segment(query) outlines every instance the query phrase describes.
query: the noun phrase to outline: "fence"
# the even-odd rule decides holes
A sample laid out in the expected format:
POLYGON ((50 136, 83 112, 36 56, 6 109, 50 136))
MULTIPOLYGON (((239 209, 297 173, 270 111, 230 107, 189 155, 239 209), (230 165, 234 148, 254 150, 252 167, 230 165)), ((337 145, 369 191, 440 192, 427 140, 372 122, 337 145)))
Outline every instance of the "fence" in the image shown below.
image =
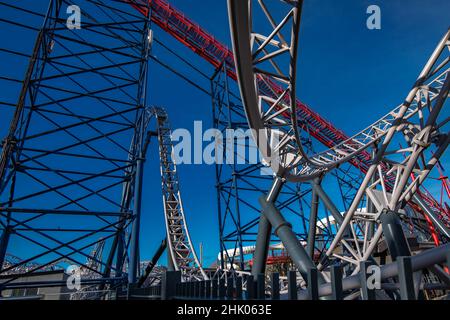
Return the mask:
POLYGON ((396 262, 379 267, 368 261, 361 262, 359 274, 344 276, 344 270, 339 266, 330 266, 328 276, 330 281, 324 284, 319 284, 319 273, 317 269, 309 269, 306 279, 307 288, 300 288, 297 271, 289 271, 287 275, 287 291, 280 291, 280 277, 279 273, 273 273, 267 278, 262 273, 256 277, 249 275, 234 275, 230 273, 218 272, 212 280, 186 282, 182 282, 181 271, 167 272, 163 275, 160 285, 154 287, 146 288, 154 299, 213 300, 315 300, 323 299, 340 300, 353 297, 368 300, 391 298, 402 300, 411 300, 422 299, 424 290, 442 291, 443 297, 450 289, 450 277, 448 271, 448 267, 450 263, 450 245, 447 244, 439 248, 428 250, 414 257, 399 257, 396 262), (422 271, 429 268, 441 281, 434 283, 426 283, 422 281, 422 271), (447 269, 439 265, 444 263, 447 258, 447 269))

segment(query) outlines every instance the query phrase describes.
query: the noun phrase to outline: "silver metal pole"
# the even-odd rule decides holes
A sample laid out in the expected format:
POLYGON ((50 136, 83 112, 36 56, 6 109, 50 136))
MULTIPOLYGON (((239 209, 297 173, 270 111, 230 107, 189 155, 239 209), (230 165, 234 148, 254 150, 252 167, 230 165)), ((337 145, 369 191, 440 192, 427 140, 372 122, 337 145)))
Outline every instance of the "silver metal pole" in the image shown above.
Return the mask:
MULTIPOLYGON (((266 263, 270 241, 270 238, 272 230, 271 224, 263 213, 261 213, 259 222, 258 231, 252 269, 252 274, 255 280, 259 274, 265 274, 266 263)), ((284 183, 283 179, 279 177, 275 177, 273 184, 266 197, 265 198, 265 203, 270 203, 275 202, 278 197, 284 183)), ((264 211, 264 204, 263 206, 262 206, 264 211)))

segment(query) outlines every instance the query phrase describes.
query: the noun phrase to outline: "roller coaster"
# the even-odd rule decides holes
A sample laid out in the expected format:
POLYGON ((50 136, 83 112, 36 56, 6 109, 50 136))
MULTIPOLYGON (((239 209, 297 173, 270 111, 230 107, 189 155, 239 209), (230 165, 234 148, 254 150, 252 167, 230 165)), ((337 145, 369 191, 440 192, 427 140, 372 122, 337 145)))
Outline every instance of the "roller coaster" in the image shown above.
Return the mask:
MULTIPOLYGON (((303 1, 227 0, 232 49, 227 47, 165 0, 76 0, 49 0, 45 12, 41 5, 25 6, 9 0, 0 2, 3 12, 0 23, 35 40, 33 48, 0 47, 2 63, 17 63, 17 70, 0 75, 3 91, 0 106, 6 110, 1 120, 6 130, 0 158, 0 292, 16 287, 24 277, 73 265, 83 266, 82 289, 72 295, 72 299, 100 299, 113 292, 117 298, 128 296, 136 287, 142 289, 165 285, 170 274, 180 274, 179 294, 184 293, 183 284, 227 283, 231 296, 241 289, 251 296, 256 284, 260 296, 272 294, 281 285, 281 294, 294 298, 292 287, 299 288, 299 298, 311 298, 312 276, 317 280, 317 297, 328 298, 335 290, 337 266, 343 270, 342 289, 346 299, 366 299, 369 295, 360 283, 368 263, 380 266, 382 280, 395 288, 381 297, 397 300, 397 277, 404 274, 398 261, 408 261, 418 291, 424 290, 426 297, 444 296, 450 282, 445 261, 450 251, 448 241, 450 235, 449 182, 440 163, 450 142, 448 107, 450 84, 450 29, 443 35, 401 104, 354 136, 348 136, 298 99, 298 67, 303 1), (162 107, 152 107, 147 92, 150 61, 155 61, 198 89, 205 90, 153 54, 153 46, 161 46, 185 64, 198 71, 194 65, 155 37, 156 26, 212 66, 215 74, 206 77, 211 84, 215 127, 220 130, 238 127, 250 128, 255 146, 263 157, 261 163, 226 169, 226 165, 216 165, 220 246, 216 265, 206 268, 198 257, 189 230, 191 212, 184 211, 168 113, 162 107), (165 239, 144 272, 141 263, 142 239, 142 205, 147 155, 153 139, 157 140, 161 182, 165 239), (66 28, 65 7, 74 4, 82 8, 83 28, 79 30, 66 28), (329 195, 323 182, 329 177, 337 177, 344 207, 329 195), (436 172, 440 172, 441 200, 428 189, 436 172), (283 275, 269 283, 268 268, 275 264, 283 265, 283 275), (241 220, 242 204, 257 213, 245 226, 241 220), (255 170, 267 169, 272 173, 254 183, 255 170), (167 256, 167 270, 154 269, 164 252, 167 256), (18 13, 32 17, 27 25, 13 19, 18 13), (302 232, 288 216, 288 212, 302 219, 302 232), (310 196, 309 216, 301 204, 310 196), (233 93, 228 80, 235 81, 239 94, 233 93), (234 221, 230 233, 225 233, 228 220, 234 221), (245 187, 238 187, 239 179, 247 179, 245 187), (325 208, 325 217, 319 215, 319 204, 325 208)), ((44 281, 42 287, 53 285, 44 281)))

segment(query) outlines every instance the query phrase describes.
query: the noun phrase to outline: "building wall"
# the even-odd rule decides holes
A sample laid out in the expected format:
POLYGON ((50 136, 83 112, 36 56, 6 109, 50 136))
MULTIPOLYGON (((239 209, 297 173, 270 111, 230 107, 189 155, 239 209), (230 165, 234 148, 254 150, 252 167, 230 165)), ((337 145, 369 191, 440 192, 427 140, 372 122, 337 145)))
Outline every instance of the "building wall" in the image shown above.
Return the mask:
MULTIPOLYGON (((14 298, 25 297, 30 298, 34 297, 41 300, 66 300, 70 299, 70 293, 74 291, 68 289, 66 286, 58 286, 54 287, 25 288, 17 289, 11 289, 3 290, 1 294, 3 298, 14 298)), ((36 274, 28 276, 21 277, 10 282, 12 283, 42 282, 57 281, 62 281, 65 283, 68 277, 63 271, 55 271, 51 272, 43 272, 40 274, 36 274)), ((0 278, 0 283, 8 280, 7 276, 0 278)))

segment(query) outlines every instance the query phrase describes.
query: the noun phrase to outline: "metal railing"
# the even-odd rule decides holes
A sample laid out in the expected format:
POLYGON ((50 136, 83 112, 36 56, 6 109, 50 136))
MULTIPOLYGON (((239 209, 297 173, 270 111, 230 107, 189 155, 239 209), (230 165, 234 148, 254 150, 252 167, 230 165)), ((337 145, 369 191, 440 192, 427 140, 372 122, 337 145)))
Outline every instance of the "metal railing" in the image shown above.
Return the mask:
POLYGON ((268 278, 263 273, 255 277, 250 275, 225 273, 217 273, 215 277, 210 280, 186 282, 181 282, 181 272, 166 272, 163 276, 161 285, 145 289, 152 293, 152 297, 157 299, 196 300, 315 300, 323 299, 342 300, 358 299, 365 300, 383 300, 387 299, 402 300, 410 300, 425 299, 423 297, 444 298, 450 289, 450 277, 444 265, 450 266, 450 244, 428 250, 411 257, 400 257, 394 262, 381 266, 372 267, 373 263, 367 261, 361 263, 361 272, 352 276, 344 277, 345 273, 341 266, 332 266, 329 270, 331 281, 323 285, 319 285, 318 277, 319 271, 315 268, 308 269, 307 286, 299 287, 298 275, 297 271, 289 271, 287 275, 287 292, 281 289, 280 273, 272 273, 268 278), (439 281, 432 283, 425 280, 430 278, 422 275, 427 269, 436 275, 439 281), (432 294, 423 295, 424 291, 440 292, 440 295, 432 294))

